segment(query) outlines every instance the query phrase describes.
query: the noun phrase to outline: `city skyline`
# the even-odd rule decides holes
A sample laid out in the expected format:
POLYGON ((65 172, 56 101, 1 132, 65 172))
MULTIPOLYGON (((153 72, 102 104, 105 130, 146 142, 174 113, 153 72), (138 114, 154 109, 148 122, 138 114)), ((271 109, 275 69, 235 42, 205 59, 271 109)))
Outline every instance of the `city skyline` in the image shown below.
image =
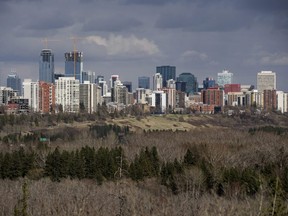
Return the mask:
POLYGON ((83 52, 84 58, 84 71, 92 70, 98 75, 104 75, 106 80, 113 74, 119 74, 121 80, 133 81, 133 86, 137 86, 137 80, 139 76, 147 76, 152 77, 155 72, 155 67, 161 65, 175 65, 177 69, 177 76, 184 72, 189 72, 196 76, 199 82, 207 77, 217 78, 217 74, 225 69, 234 73, 234 83, 249 84, 256 85, 257 73, 261 71, 275 71, 277 75, 277 89, 288 91, 286 81, 288 77, 288 47, 287 43, 288 33, 288 4, 285 0, 271 1, 266 0, 242 1, 241 2, 224 0, 218 1, 157 0, 153 1, 125 0, 95 1, 90 0, 54 1, 47 2, 39 1, 14 1, 0 1, 0 24, 1 28, 0 43, 1 48, 0 61, 1 85, 5 84, 6 77, 14 68, 21 79, 38 77, 39 69, 38 62, 40 50, 47 48, 51 49, 55 55, 55 73, 65 72, 65 63, 64 53, 76 50, 83 52), (73 36, 79 39, 73 41, 73 36), (41 42, 46 37, 46 43, 41 42), (54 15, 60 13, 62 17, 54 15), (76 8, 78 13, 73 12, 76 8))

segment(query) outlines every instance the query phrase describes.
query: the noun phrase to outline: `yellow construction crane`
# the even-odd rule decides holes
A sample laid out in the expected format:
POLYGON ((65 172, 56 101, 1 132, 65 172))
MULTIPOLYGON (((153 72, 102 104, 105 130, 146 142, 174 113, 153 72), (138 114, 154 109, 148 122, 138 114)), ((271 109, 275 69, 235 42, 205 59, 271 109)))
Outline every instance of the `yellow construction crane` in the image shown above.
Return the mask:
POLYGON ((54 40, 56 39, 51 40, 53 39, 43 38, 41 41, 44 43, 45 49, 48 49, 48 42, 52 42, 53 41, 54 42, 59 41, 61 40, 54 40))
POLYGON ((73 41, 73 53, 74 57, 73 55, 74 59, 74 76, 76 80, 76 58, 77 46, 78 40, 85 39, 81 37, 72 36, 74 37, 70 37, 69 39, 73 41))

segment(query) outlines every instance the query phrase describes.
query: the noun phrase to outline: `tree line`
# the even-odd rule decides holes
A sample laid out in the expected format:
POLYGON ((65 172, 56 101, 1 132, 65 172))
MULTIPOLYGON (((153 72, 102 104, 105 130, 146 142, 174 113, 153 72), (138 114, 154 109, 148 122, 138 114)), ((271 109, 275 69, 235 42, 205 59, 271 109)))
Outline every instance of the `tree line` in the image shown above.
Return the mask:
POLYGON ((141 181, 147 178, 156 177, 162 185, 167 186, 175 194, 188 190, 186 183, 188 170, 198 168, 203 176, 202 190, 210 193, 212 192, 220 196, 230 195, 236 193, 241 196, 253 196, 259 192, 260 188, 264 185, 268 188, 271 194, 278 192, 283 199, 288 199, 288 167, 287 163, 288 156, 283 152, 277 163, 266 163, 260 167, 256 165, 251 165, 243 168, 224 166, 220 170, 216 170, 210 162, 201 157, 201 153, 197 147, 188 150, 180 161, 176 159, 173 161, 161 161, 156 147, 142 149, 130 163, 126 158, 123 149, 119 147, 109 149, 102 147, 96 150, 95 148, 86 146, 74 151, 61 151, 58 146, 53 152, 48 154, 45 160, 45 164, 41 166, 38 162, 39 156, 34 152, 25 151, 22 147, 18 151, 8 152, 4 154, 0 152, 0 177, 3 179, 16 179, 21 177, 36 178, 48 177, 53 181, 60 181, 65 178, 76 179, 92 179, 99 184, 108 181, 119 179, 119 174, 120 168, 123 174, 122 177, 129 178, 135 181, 141 181))

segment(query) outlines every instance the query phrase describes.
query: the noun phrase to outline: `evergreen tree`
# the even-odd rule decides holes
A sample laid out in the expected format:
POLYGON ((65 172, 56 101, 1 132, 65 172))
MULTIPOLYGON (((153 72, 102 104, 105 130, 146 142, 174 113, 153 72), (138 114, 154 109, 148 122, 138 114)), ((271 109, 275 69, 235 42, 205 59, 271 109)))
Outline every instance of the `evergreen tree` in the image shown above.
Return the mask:
POLYGON ((58 146, 54 151, 53 153, 49 153, 46 160, 45 169, 45 174, 50 177, 52 181, 60 181, 61 175, 61 165, 62 167, 61 160, 61 156, 58 146))

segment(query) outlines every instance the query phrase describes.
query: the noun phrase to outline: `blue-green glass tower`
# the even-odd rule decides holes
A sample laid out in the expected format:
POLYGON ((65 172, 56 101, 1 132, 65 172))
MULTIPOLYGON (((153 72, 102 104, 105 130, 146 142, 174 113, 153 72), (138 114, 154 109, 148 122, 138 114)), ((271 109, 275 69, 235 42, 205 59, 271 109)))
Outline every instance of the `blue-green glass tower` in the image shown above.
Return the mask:
POLYGON ((198 92, 198 84, 197 79, 193 74, 185 72, 186 73, 181 73, 177 79, 177 81, 187 82, 186 83, 186 91, 187 95, 190 94, 196 94, 194 93, 198 92))
POLYGON ((39 81, 43 81, 49 83, 54 83, 54 55, 50 49, 43 49, 41 52, 40 56, 39 65, 39 81))
POLYGON ((75 77, 76 80, 77 78, 80 82, 81 84, 83 81, 82 77, 83 67, 83 53, 81 52, 75 51, 77 52, 69 52, 65 53, 65 76, 68 77, 75 77))

